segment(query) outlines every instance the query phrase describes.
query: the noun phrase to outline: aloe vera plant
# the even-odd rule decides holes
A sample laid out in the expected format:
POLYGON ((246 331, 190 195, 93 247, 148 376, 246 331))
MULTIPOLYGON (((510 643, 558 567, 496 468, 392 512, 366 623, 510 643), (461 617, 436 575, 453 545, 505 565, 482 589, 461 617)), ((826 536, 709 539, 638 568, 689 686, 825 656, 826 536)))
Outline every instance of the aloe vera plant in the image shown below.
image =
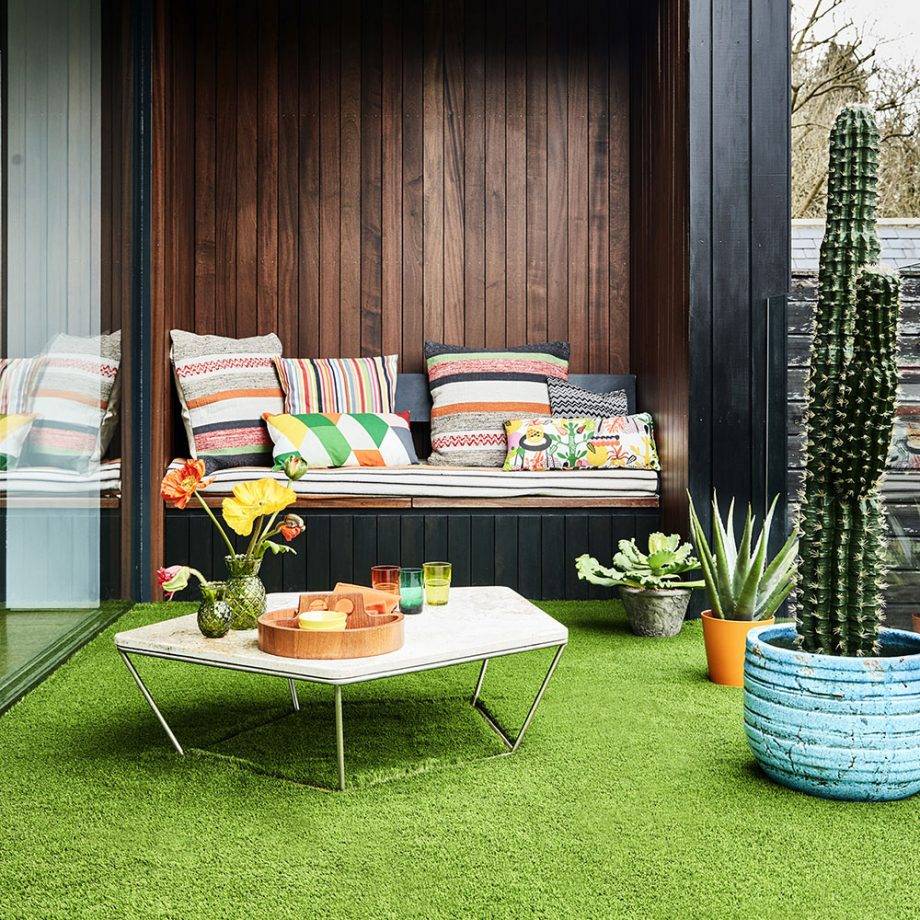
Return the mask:
POLYGON ((679 534, 667 535, 657 532, 650 535, 648 543, 648 552, 644 553, 638 548, 635 539, 618 541, 619 552, 614 555, 612 567, 604 567, 592 556, 585 554, 575 559, 578 578, 602 586, 622 586, 639 590, 688 589, 705 586, 703 581, 680 582, 680 575, 700 568, 700 563, 692 554, 693 547, 688 543, 681 544, 679 534))
POLYGON ((736 542, 734 527, 734 500, 730 505, 724 524, 715 494, 712 501, 713 517, 713 543, 710 547, 691 498, 690 517, 692 536, 710 599, 712 615, 716 618, 738 620, 758 620, 771 618, 795 586, 798 535, 792 533, 775 557, 767 562, 768 545, 777 499, 773 500, 755 542, 754 535, 756 521, 749 504, 740 542, 736 542))

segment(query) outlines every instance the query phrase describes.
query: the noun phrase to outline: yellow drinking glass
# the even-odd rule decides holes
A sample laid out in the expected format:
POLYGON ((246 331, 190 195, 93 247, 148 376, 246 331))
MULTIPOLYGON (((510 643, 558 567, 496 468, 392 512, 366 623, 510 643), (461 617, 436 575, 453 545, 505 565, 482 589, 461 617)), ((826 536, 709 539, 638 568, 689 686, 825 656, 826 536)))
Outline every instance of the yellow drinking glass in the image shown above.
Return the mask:
POLYGON ((447 562, 426 562, 423 566, 423 577, 426 603, 430 606, 440 606, 448 603, 451 580, 452 568, 451 564, 447 562))

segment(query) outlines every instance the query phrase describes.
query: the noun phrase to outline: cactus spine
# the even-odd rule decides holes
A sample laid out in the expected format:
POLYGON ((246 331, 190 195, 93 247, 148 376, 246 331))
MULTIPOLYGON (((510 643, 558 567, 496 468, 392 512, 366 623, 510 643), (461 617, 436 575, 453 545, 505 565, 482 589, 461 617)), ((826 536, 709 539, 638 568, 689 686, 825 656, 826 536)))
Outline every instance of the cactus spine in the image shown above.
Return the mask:
POLYGON ((808 387, 805 475, 800 514, 800 553, 797 627, 801 647, 810 652, 850 656, 874 654, 883 613, 885 531, 880 492, 894 416, 898 376, 896 354, 899 295, 899 279, 875 265, 880 252, 875 219, 879 135, 871 111, 860 105, 842 109, 831 131, 826 232, 821 246, 818 299, 808 387))

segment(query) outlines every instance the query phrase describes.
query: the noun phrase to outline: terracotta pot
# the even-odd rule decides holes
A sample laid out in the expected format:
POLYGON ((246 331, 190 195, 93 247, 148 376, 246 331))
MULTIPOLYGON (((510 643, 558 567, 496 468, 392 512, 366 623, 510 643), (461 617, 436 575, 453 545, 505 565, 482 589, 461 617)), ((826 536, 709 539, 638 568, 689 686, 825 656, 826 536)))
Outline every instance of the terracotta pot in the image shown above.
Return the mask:
POLYGON ((773 624, 774 618, 753 621, 721 619, 713 616, 710 610, 702 612, 704 639, 710 680, 721 685, 740 687, 744 686, 744 670, 745 644, 748 632, 753 628, 773 624))
POLYGON ((913 613, 912 616, 912 627, 914 632, 920 633, 920 613, 913 613))

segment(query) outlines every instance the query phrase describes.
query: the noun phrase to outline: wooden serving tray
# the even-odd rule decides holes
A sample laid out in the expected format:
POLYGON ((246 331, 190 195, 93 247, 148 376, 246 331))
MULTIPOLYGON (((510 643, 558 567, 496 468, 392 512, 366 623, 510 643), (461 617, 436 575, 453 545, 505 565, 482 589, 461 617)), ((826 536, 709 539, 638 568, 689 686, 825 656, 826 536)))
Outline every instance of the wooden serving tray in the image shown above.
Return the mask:
POLYGON ((304 659, 345 659, 377 656, 399 649, 404 643, 403 615, 395 611, 378 613, 366 611, 362 594, 331 592, 301 595, 298 607, 271 611, 264 614, 258 619, 258 646, 263 652, 281 657, 304 659), (351 606, 345 630, 329 631, 299 629, 297 618, 298 612, 309 610, 311 603, 320 599, 325 602, 327 610, 351 606))

